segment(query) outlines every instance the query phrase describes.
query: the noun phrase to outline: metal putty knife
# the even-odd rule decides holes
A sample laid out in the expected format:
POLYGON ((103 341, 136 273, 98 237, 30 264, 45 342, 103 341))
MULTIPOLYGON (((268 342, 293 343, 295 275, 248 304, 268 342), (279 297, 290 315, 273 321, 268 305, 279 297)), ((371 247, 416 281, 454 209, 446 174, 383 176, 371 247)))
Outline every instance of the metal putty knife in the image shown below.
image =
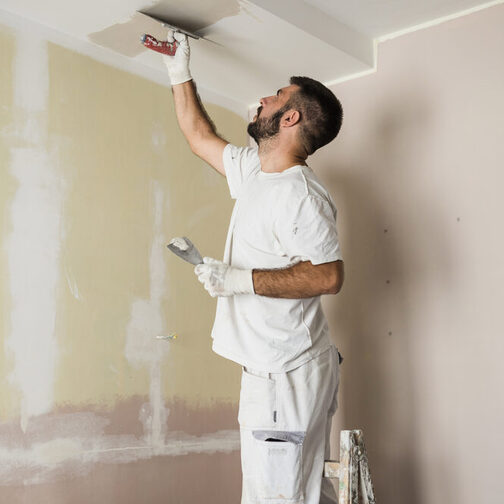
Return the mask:
POLYGON ((167 246, 172 252, 184 260, 194 265, 203 264, 203 260, 201 255, 197 249, 191 241, 186 237, 177 237, 173 238, 167 246))

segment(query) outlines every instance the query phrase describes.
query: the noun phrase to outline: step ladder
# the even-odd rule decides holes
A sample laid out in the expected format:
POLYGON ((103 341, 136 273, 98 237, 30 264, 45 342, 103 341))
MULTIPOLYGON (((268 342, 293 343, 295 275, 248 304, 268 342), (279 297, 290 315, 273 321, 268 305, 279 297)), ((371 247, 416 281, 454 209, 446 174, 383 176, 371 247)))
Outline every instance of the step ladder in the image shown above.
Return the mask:
POLYGON ((340 434, 340 461, 325 461, 324 468, 324 478, 339 478, 339 504, 375 504, 375 500, 368 463, 367 454, 364 443, 362 430, 357 429, 355 430, 343 430, 340 434))

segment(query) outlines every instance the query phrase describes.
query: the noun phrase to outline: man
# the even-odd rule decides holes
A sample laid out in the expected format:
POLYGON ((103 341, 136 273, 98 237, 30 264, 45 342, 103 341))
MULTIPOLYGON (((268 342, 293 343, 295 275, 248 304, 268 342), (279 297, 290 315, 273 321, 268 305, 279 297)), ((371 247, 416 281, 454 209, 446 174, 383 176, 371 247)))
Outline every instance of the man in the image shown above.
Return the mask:
POLYGON ((236 201, 230 223, 223 262, 205 256, 203 265, 195 266, 195 272, 211 296, 218 296, 216 317, 212 332, 214 352, 243 366, 238 419, 240 425, 243 484, 242 504, 285 503, 326 504, 338 501, 331 483, 323 478, 324 459, 329 457, 329 440, 332 417, 337 407, 340 355, 328 336, 328 326, 320 304, 320 295, 339 293, 344 275, 336 225, 336 209, 330 195, 306 163, 306 157, 338 135, 342 120, 341 105, 335 96, 319 82, 305 77, 292 77, 288 86, 282 88, 273 96, 262 98, 256 115, 247 129, 259 148, 233 146, 218 136, 198 97, 189 69, 190 48, 185 34, 169 31, 168 41, 177 40, 178 47, 175 56, 163 56, 170 78, 179 125, 193 152, 227 178, 231 196, 236 201))

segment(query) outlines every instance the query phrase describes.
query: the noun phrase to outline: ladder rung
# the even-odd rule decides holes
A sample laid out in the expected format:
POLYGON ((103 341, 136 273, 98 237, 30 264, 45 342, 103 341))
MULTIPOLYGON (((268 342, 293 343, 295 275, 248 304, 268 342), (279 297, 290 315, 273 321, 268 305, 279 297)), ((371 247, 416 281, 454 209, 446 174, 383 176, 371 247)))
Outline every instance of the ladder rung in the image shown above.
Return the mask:
POLYGON ((340 472, 340 463, 337 461, 325 461, 324 468, 324 477, 331 478, 339 478, 340 472))

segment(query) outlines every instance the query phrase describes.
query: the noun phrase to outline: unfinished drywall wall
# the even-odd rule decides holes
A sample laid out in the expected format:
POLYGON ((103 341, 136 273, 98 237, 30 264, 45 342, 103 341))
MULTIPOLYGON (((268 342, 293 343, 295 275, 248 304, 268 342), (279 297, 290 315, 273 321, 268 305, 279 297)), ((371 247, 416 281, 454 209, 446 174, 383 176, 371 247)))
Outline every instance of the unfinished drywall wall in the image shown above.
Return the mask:
POLYGON ((504 382, 501 359, 504 350, 502 317, 504 240, 502 235, 504 132, 504 61, 501 54, 504 43, 504 9, 501 5, 379 44, 377 73, 332 87, 344 106, 345 118, 339 138, 312 157, 311 165, 329 187, 338 207, 340 232, 345 261, 345 284, 338 296, 322 298, 334 339, 345 359, 342 365, 340 408, 334 420, 334 429, 363 428, 378 502, 420 504, 473 503, 497 504, 501 502, 499 445, 503 442, 504 405, 501 399, 504 382))
MULTIPOLYGON (((14 38, 0 29, 0 58, 2 62, 2 76, 0 83, 0 131, 5 132, 7 128, 12 122, 13 84, 12 67, 12 61, 14 54, 14 38)), ((5 213, 5 204, 15 189, 14 181, 7 174, 7 168, 9 160, 9 141, 5 134, 0 134, 0 174, 1 178, 0 189, 0 200, 2 204, 2 210, 0 222, 0 236, 5 237, 9 229, 9 225, 5 213)), ((0 289, 0 314, 2 322, 0 329, 1 342, 5 341, 6 329, 6 320, 10 311, 10 297, 5 280, 8 268, 5 254, 1 253, 0 258, 0 278, 2 282, 0 289)), ((10 398, 10 384, 4 379, 0 396, 0 412, 11 409, 10 398)), ((12 364, 6 357, 4 345, 0 345, 0 368, 5 374, 11 372, 12 364)))
MULTIPOLYGON (((221 258, 232 204, 224 178, 192 154, 176 123, 171 89, 112 68, 47 41, 30 32, 0 27, 0 130, 1 275, 0 418, 0 500, 11 503, 31 501, 63 502, 187 502, 199 499, 218 488, 215 501, 238 499, 240 490, 239 435, 236 417, 241 367, 212 354, 210 334, 216 303, 201 287, 191 267, 167 251, 166 244, 173 236, 188 235, 205 255, 221 258), (205 475, 196 488, 192 483, 194 471, 203 466, 205 475), (157 339, 176 332, 177 339, 157 339)), ((235 114, 218 106, 205 104, 222 135, 235 144, 246 143, 246 122, 235 114)))

